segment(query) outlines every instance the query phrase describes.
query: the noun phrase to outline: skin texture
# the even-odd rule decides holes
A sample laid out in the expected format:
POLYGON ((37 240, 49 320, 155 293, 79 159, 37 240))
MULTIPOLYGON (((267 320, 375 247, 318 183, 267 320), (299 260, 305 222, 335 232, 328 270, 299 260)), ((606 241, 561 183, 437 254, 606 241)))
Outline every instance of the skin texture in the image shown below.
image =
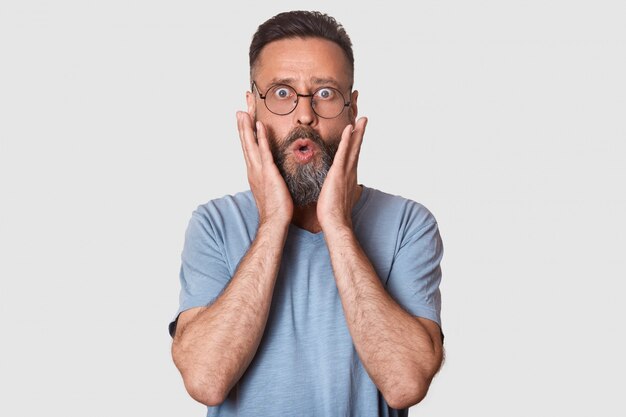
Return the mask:
MULTIPOLYGON (((259 212, 259 228, 254 241, 222 295, 211 306, 194 308, 181 313, 172 349, 173 358, 192 397, 207 405, 221 404, 252 361, 264 332, 285 240, 290 223, 314 233, 323 232, 330 255, 336 283, 351 336, 364 367, 390 406, 394 408, 407 408, 422 400, 443 359, 443 351, 440 329, 434 321, 410 315, 388 295, 352 230, 351 212, 362 191, 357 182, 358 159, 367 123, 366 117, 356 120, 358 91, 350 94, 351 106, 335 119, 321 119, 313 112, 309 100, 301 99, 292 114, 281 116, 271 114, 255 92, 247 92, 248 112, 237 112, 237 123, 249 181, 259 212), (341 137, 341 142, 317 202, 305 207, 294 207, 291 197, 272 157, 268 137, 284 138, 295 126, 308 125, 324 138, 341 137)), ((262 92, 279 79, 289 79, 289 84, 302 94, 308 94, 320 86, 319 79, 334 80, 323 84, 338 88, 347 98, 352 81, 347 61, 340 47, 330 41, 314 38, 275 41, 265 46, 251 75, 262 92)))

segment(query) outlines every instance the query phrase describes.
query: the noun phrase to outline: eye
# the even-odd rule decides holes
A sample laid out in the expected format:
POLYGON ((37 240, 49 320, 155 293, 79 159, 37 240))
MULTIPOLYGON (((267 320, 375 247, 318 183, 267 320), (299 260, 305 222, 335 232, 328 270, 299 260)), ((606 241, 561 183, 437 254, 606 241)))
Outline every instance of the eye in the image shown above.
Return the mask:
POLYGON ((335 98, 336 94, 333 88, 322 88, 318 90, 317 89, 316 96, 321 99, 326 100, 330 100, 334 98, 335 98))
POLYGON ((273 92, 273 96, 277 99, 278 99, 282 100, 287 99, 293 95, 292 91, 290 88, 284 87, 279 87, 275 87, 275 88, 273 92))

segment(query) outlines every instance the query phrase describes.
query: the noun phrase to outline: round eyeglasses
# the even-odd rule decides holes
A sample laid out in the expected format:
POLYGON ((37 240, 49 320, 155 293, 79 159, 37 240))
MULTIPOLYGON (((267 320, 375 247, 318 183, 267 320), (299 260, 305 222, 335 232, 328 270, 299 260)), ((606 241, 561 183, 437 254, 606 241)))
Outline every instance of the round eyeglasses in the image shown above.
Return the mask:
POLYGON ((351 102, 346 102, 342 93, 338 90, 332 87, 322 87, 316 90, 311 94, 298 94, 293 87, 283 84, 271 85, 263 95, 253 81, 252 88, 256 88, 260 98, 264 100, 266 108, 271 112, 277 115, 288 115, 296 109, 300 97, 310 98, 313 111, 321 118, 329 119, 337 117, 343 112, 344 108, 349 106, 351 102))

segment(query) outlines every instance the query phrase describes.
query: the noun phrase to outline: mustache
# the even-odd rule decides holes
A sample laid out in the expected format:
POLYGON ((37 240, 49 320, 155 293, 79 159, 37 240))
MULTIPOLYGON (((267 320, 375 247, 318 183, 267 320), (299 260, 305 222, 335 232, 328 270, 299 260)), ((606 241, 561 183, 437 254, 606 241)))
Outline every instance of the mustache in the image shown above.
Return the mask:
POLYGON ((321 137, 315 130, 301 126, 300 126, 293 129, 285 139, 281 145, 281 148, 285 149, 294 142, 299 139, 309 139, 321 148, 325 148, 326 144, 321 137))

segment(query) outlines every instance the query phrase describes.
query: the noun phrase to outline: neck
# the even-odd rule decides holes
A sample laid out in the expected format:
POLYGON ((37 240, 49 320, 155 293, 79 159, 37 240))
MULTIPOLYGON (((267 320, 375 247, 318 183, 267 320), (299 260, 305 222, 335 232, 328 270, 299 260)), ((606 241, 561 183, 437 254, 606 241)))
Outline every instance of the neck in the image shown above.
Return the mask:
MULTIPOLYGON (((312 233, 320 233, 322 230, 317 217, 317 201, 306 206, 294 207, 293 217, 291 223, 296 226, 312 233)), ((360 198, 363 189, 361 185, 356 185, 352 203, 352 208, 360 198)))
POLYGON ((321 227, 318 222, 316 210, 317 210, 317 203, 315 202, 305 206, 294 207, 293 217, 291 223, 300 228, 308 231, 312 233, 318 233, 321 231, 321 227))

